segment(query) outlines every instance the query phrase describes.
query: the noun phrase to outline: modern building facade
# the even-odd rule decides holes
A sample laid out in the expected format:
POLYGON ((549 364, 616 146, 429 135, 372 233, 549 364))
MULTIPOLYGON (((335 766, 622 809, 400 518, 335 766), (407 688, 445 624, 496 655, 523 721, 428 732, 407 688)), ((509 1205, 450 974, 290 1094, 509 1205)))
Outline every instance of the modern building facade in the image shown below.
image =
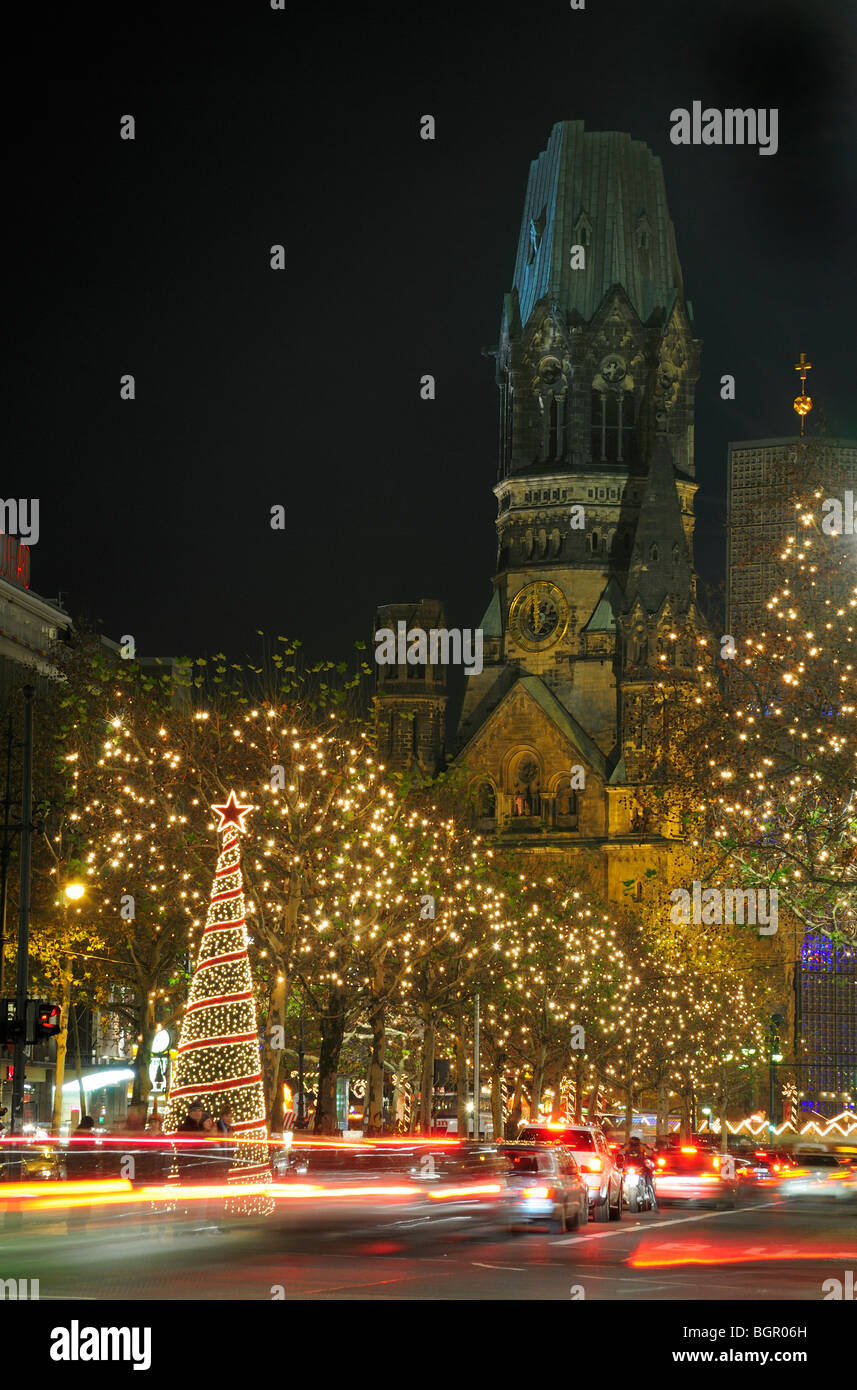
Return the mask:
MULTIPOLYGON (((794 436, 732 442, 728 449, 727 514, 727 594, 726 627, 737 643, 765 629, 768 601, 781 585, 778 559, 788 536, 795 533, 796 503, 806 504, 808 494, 817 487, 844 503, 847 492, 857 497, 857 441, 835 439, 826 435, 794 436)), ((795 948, 788 968, 790 981, 786 1006, 798 1097, 798 1112, 805 1119, 820 1116, 832 1117, 846 1109, 857 1109, 857 948, 852 944, 835 944, 828 936, 801 928, 794 936, 795 948)), ((837 544, 853 548, 854 538, 845 534, 837 544)))
POLYGON ((766 604, 776 586, 776 558, 795 525, 795 500, 805 500, 808 487, 815 481, 841 494, 849 489, 857 495, 857 441, 839 440, 817 435, 800 438, 796 436, 732 442, 728 448, 727 475, 727 631, 740 641, 747 635, 758 631, 766 616, 766 604))

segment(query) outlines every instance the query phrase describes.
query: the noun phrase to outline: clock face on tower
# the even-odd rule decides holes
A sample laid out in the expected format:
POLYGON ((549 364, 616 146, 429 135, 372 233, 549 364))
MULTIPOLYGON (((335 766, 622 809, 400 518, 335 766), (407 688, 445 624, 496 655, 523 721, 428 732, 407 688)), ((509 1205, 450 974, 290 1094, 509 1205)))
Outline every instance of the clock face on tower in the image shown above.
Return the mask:
POLYGON ((560 589, 551 582, 539 581, 525 586, 514 598, 509 611, 509 629, 518 645, 529 651, 546 650, 560 640, 566 632, 569 616, 568 605, 560 589))

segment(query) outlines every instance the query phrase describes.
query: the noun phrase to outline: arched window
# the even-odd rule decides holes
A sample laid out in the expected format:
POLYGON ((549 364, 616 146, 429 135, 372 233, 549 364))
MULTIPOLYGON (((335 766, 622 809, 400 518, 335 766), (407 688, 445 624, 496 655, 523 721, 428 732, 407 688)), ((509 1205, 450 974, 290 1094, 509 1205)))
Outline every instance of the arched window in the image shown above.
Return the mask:
POLYGON ((540 772, 537 764, 529 754, 524 754, 518 762, 512 784, 511 795, 511 812, 513 817, 524 817, 539 816, 541 812, 540 772))
POLYGON ((653 563, 657 563, 659 560, 659 548, 656 542, 650 547, 649 558, 653 563))
POLYGON ((480 820, 492 820, 496 818, 496 799, 494 789, 490 782, 484 782, 479 787, 477 793, 477 813, 480 820))
POLYGON ((551 460, 557 459, 558 455, 558 416, 559 406, 555 397, 551 399, 549 413, 547 458, 551 460))
POLYGON ((579 796, 577 791, 571 788, 570 779, 566 779, 558 786, 555 802, 555 817, 557 825, 567 828, 577 829, 579 809, 579 796))
POLYGON ((632 462, 635 423, 635 403, 633 393, 625 389, 594 390, 591 394, 591 450, 593 460, 612 462, 632 462))

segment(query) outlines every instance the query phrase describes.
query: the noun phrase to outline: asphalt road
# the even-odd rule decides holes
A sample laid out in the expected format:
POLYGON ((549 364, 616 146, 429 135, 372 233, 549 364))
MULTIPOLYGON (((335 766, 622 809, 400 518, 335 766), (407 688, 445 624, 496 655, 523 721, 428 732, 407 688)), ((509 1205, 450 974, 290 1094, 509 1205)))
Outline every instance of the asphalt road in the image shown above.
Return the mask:
POLYGON ((430 1234, 408 1235, 374 1226, 365 1230, 293 1231, 262 1223, 257 1227, 223 1228, 161 1216, 141 1224, 139 1217, 117 1214, 77 1230, 61 1220, 22 1229, 0 1229, 0 1278, 39 1278, 41 1299, 216 1300, 328 1299, 535 1300, 823 1300, 825 1280, 840 1279, 857 1264, 857 1208, 852 1204, 787 1205, 774 1196, 728 1212, 671 1207, 563 1236, 538 1231, 449 1237, 436 1227, 430 1234))

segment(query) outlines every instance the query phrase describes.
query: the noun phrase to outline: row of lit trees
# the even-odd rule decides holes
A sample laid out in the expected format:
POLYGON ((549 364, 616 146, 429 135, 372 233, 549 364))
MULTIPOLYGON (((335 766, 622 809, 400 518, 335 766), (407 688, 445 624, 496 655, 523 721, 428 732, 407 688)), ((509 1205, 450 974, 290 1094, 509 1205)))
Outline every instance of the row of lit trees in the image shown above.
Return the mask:
POLYGON ((317 1074, 316 1127, 336 1128, 336 1080, 348 1041, 361 1026, 369 1036, 367 1114, 371 1130, 383 1126, 385 1069, 391 1035, 411 1040, 397 1061, 418 1096, 412 1122, 424 1130, 430 1123, 435 1059, 450 1050, 462 1077, 474 994, 482 999, 484 1061, 497 1116, 504 1084, 512 1083, 512 1113, 527 1103, 535 1116, 544 1092, 570 1095, 579 1115, 587 1094, 631 1099, 645 1089, 657 1092, 662 1104, 714 1079, 738 1032, 753 1027, 762 995, 749 983, 736 1018, 733 995, 716 984, 716 960, 669 955, 657 911, 648 926, 639 908, 610 913, 581 873, 555 871, 549 878, 506 855, 502 865, 450 810, 456 787, 409 794, 379 766, 369 731, 348 704, 356 677, 327 668, 302 674, 294 649, 284 644, 270 670, 192 667, 154 679, 79 642, 67 654, 63 679, 40 700, 39 780, 43 820, 36 861, 33 944, 42 979, 119 1017, 126 1033, 138 1040, 134 1101, 146 1103, 152 1036, 181 1016, 208 900, 216 841, 212 808, 232 790, 254 806, 242 847, 250 945, 264 1039, 263 1069, 271 1123, 280 1123, 283 1078, 293 1072, 296 1015, 315 1021, 306 1036, 317 1074), (86 886, 85 898, 69 907, 62 889, 76 875, 86 886))

